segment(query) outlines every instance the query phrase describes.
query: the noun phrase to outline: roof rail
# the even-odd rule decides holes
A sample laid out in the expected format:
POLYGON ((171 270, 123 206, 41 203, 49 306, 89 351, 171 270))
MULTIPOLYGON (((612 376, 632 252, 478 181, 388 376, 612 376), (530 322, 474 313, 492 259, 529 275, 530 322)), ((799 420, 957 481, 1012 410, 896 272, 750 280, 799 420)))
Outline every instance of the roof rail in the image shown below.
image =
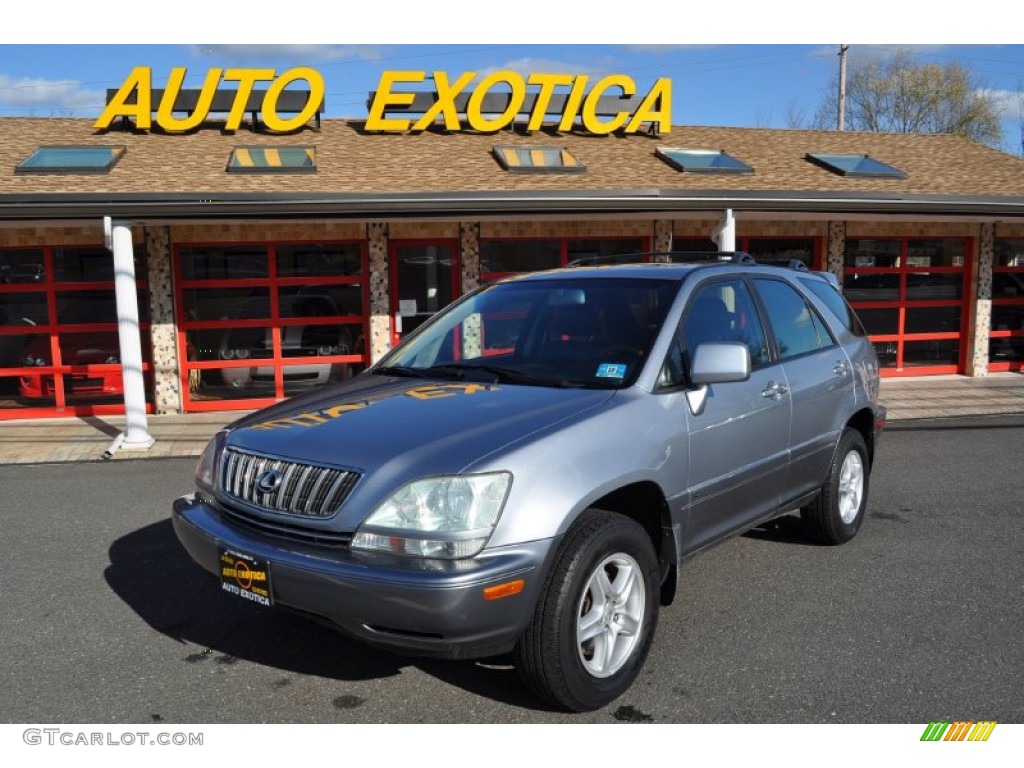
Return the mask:
POLYGON ((571 267, 587 266, 605 264, 631 264, 657 262, 680 263, 712 261, 716 262, 752 265, 757 263, 750 254, 743 252, 728 252, 700 251, 688 252, 673 251, 669 252, 645 252, 582 257, 569 262, 566 266, 571 267))

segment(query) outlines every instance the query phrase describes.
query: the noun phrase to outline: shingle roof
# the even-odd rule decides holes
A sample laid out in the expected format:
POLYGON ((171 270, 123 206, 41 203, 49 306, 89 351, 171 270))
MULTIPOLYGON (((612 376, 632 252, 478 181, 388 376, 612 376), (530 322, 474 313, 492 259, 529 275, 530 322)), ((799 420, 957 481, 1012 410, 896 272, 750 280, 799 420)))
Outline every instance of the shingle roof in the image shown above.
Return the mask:
POLYGON ((1024 160, 955 136, 682 126, 661 137, 536 133, 527 135, 509 131, 493 134, 423 132, 419 134, 363 134, 360 123, 324 119, 321 130, 278 136, 241 130, 231 136, 214 127, 183 135, 123 131, 95 132, 89 119, 0 117, 0 205, 7 197, 47 193, 110 194, 197 193, 476 193, 494 191, 594 191, 638 189, 851 194, 894 196, 941 195, 1006 198, 1024 204, 1024 160), (128 152, 108 175, 16 175, 14 168, 41 144, 125 144, 128 152), (236 175, 224 171, 234 145, 316 145, 318 172, 310 175, 236 175), (495 144, 565 146, 588 168, 581 174, 511 174, 503 170, 490 152, 495 144), (654 155, 658 146, 725 150, 754 168, 753 176, 725 176, 679 173, 654 155), (907 172, 904 180, 840 177, 804 159, 807 153, 868 154, 907 172))

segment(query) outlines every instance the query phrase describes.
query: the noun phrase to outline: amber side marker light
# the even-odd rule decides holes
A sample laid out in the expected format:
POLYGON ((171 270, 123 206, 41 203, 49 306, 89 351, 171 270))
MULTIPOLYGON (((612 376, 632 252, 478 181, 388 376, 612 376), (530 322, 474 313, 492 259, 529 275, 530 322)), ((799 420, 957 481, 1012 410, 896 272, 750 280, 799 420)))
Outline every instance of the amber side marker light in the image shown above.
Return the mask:
POLYGON ((510 582, 485 588, 483 591, 483 596, 485 600, 495 600, 514 595, 519 593, 524 589, 525 581, 521 579, 510 582))

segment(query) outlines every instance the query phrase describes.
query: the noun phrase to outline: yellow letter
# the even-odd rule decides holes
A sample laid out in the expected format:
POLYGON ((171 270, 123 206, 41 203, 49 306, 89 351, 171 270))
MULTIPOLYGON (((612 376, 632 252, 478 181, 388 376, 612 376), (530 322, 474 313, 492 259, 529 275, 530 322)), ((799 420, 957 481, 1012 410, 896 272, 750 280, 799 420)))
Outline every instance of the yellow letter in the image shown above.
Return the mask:
POLYGON ((297 67, 282 73, 271 85, 266 94, 262 108, 264 123, 269 129, 280 132, 287 132, 299 129, 304 125, 317 113, 324 96, 324 82, 322 76, 310 67, 297 67), (309 97, 303 110, 293 118, 286 120, 279 117, 276 111, 276 100, 289 82, 300 80, 306 80, 310 87, 309 97))
POLYGON ((632 133, 636 132, 643 121, 650 121, 657 124, 659 133, 668 134, 671 129, 671 80, 667 78, 660 78, 656 82, 640 106, 636 111, 625 131, 632 133))
POLYGON ((608 134, 622 127, 629 117, 629 113, 621 110, 609 122, 601 122, 598 118, 596 111, 600 98, 604 91, 613 86, 621 87, 624 97, 632 97, 635 92, 635 83, 630 77, 623 75, 611 75, 599 81, 588 94, 583 106, 582 121, 585 128, 593 134, 608 134))
POLYGON ((382 75, 378 85, 378 89, 371 105, 365 127, 367 131, 404 131, 409 129, 410 120, 401 118, 383 118, 387 105, 406 106, 413 104, 415 96, 413 92, 399 93, 392 93, 391 88, 397 81, 414 82, 422 82, 426 76, 425 71, 385 71, 382 75))
POLYGON ((148 130, 151 126, 151 69, 147 67, 135 67, 121 87, 105 108, 102 114, 92 126, 96 129, 106 129, 116 116, 135 116, 137 128, 148 130), (136 88, 137 92, 136 104, 132 105, 126 103, 127 99, 136 88))
POLYGON ((566 103, 563 114, 558 126, 558 131, 571 131, 579 106, 585 94, 585 88, 590 76, 585 75, 580 75, 574 80, 572 89, 566 103))
POLYGON ((476 76, 475 72, 464 72, 453 85, 449 85, 447 74, 442 71, 434 71, 434 80, 438 98, 434 104, 412 127, 412 131, 421 131, 428 127, 439 113, 444 112, 446 129, 458 131, 461 127, 455 102, 455 98, 476 76))
POLYGON ((531 85, 540 85, 541 89, 537 95, 528 125, 528 130, 533 131, 539 129, 547 112, 554 90, 558 86, 572 86, 574 77, 570 74, 535 74, 530 75, 527 82, 531 85))
POLYGON ((208 115, 211 104, 219 82, 222 70, 218 68, 210 69, 205 80, 195 109, 192 114, 185 118, 181 119, 174 118, 173 113, 174 104, 180 92, 187 70, 182 67, 174 67, 171 72, 168 82, 158 108, 156 121, 159 126, 168 132, 187 131, 196 127, 202 123, 208 115))
POLYGON ((469 100, 467 107, 467 117, 470 125, 473 129, 483 132, 497 131, 507 126, 514 118, 521 108, 525 98, 525 82, 521 75, 512 71, 498 71, 484 78, 474 91, 469 100), (490 88, 498 82, 504 82, 510 85, 512 90, 508 104, 504 112, 495 119, 486 119, 481 112, 482 102, 490 88))
POLYGON ((227 69, 224 74, 225 80, 236 80, 240 83, 225 125, 225 130, 237 130, 246 111, 246 107, 254 85, 258 81, 265 80, 269 81, 275 78, 275 69, 227 69))

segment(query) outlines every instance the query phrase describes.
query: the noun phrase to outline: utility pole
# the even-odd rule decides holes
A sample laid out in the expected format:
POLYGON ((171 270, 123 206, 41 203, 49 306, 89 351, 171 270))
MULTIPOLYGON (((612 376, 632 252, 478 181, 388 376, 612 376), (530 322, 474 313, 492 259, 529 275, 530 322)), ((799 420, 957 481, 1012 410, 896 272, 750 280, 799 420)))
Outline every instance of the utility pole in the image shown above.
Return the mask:
POLYGON ((839 53, 840 63, 839 84, 837 125, 840 132, 845 131, 845 110, 846 88, 846 56, 849 45, 841 44, 839 53))

